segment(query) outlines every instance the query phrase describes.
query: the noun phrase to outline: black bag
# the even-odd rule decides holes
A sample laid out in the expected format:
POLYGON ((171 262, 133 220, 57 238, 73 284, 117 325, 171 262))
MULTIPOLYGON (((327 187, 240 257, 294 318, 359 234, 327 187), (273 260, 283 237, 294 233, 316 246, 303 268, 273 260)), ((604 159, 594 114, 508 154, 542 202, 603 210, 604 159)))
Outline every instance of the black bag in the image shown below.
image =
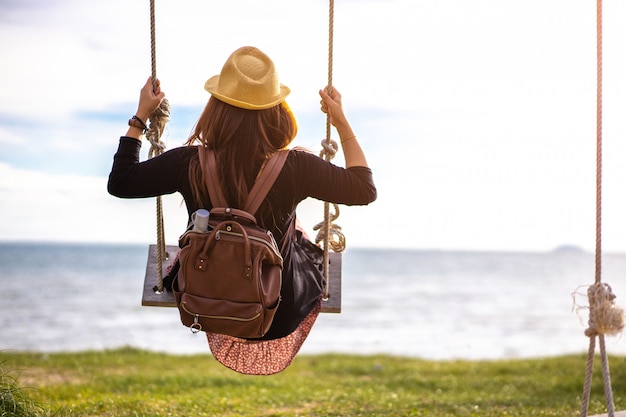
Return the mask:
POLYGON ((280 172, 289 151, 280 151, 273 155, 262 170, 250 192, 247 204, 244 210, 229 208, 219 183, 214 153, 199 146, 199 156, 204 178, 213 207, 210 212, 208 231, 189 230, 180 237, 179 270, 172 287, 182 323, 194 332, 203 331, 228 335, 243 338, 261 338, 268 331, 280 302, 282 279, 283 259, 271 232, 258 226, 254 215, 280 172))
POLYGON ((268 340, 284 337, 293 332, 316 305, 323 293, 325 286, 325 279, 323 271, 324 254, 322 249, 303 235, 301 231, 295 228, 295 217, 290 222, 289 229, 281 246, 284 259, 283 268, 283 277, 281 293, 281 302, 274 317, 273 322, 269 330, 261 339, 268 340))

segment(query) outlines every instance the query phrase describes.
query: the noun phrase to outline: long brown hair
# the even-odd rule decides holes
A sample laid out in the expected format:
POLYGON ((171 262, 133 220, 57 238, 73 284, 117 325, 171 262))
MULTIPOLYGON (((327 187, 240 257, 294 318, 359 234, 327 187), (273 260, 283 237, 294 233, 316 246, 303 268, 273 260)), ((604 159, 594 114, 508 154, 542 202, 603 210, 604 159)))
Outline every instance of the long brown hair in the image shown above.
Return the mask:
MULTIPOLYGON (((297 125, 291 110, 284 102, 272 108, 261 110, 249 110, 236 107, 223 102, 211 96, 196 125, 193 133, 185 143, 190 146, 197 144, 215 152, 225 198, 231 206, 238 208, 244 207, 250 189, 262 165, 275 152, 286 147, 294 138, 297 132, 297 125)), ((189 178, 196 202, 200 207, 203 201, 208 201, 208 193, 204 184, 198 159, 192 158, 189 167, 189 178)), ((265 203, 260 209, 257 218, 263 218, 269 209, 265 203)))

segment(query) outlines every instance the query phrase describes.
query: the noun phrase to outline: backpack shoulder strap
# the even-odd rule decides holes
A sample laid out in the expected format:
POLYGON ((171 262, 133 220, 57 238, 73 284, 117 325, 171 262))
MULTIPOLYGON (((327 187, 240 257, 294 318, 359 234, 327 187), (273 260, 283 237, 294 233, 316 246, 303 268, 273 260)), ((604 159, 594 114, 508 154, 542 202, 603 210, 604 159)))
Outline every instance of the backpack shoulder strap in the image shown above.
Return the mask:
MULTIPOLYGON (((249 194, 245 210, 254 215, 262 203, 282 169, 289 153, 288 149, 274 153, 266 163, 259 174, 249 194)), ((203 178, 208 190, 213 207, 229 207, 219 182, 219 176, 214 152, 211 150, 207 150, 202 146, 198 146, 198 152, 203 178)))
POLYGON ((203 178, 209 193, 209 197, 213 206, 216 207, 229 207, 219 182, 219 177, 214 151, 205 149, 201 144, 198 148, 198 152, 203 178))
POLYGON ((289 153, 289 150, 282 150, 273 154, 262 169, 256 180, 254 185, 249 194, 246 205, 245 210, 251 214, 255 214, 273 185, 283 167, 289 153))

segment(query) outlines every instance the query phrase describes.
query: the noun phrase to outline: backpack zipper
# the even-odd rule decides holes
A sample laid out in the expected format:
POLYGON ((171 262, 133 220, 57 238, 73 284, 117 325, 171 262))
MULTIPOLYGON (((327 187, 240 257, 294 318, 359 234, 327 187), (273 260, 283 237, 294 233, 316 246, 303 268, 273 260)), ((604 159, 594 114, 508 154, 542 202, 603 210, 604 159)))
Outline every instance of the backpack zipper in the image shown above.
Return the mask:
POLYGON ((261 313, 257 313, 257 314, 249 318, 243 318, 228 316, 208 315, 204 315, 192 312, 187 309, 185 302, 182 302, 181 305, 185 311, 189 314, 194 316, 194 325, 199 325, 198 318, 219 319, 231 320, 235 321, 246 322, 252 321, 260 317, 261 313))
MULTIPOLYGON (((279 251, 275 240, 271 232, 267 231, 266 233, 271 237, 272 243, 269 243, 265 240, 261 238, 254 236, 248 235, 248 238, 262 243, 271 249, 277 256, 282 256, 279 251)), ((215 239, 219 241, 219 235, 222 233, 232 236, 243 237, 243 234, 236 232, 224 230, 219 230, 216 232, 215 239)))

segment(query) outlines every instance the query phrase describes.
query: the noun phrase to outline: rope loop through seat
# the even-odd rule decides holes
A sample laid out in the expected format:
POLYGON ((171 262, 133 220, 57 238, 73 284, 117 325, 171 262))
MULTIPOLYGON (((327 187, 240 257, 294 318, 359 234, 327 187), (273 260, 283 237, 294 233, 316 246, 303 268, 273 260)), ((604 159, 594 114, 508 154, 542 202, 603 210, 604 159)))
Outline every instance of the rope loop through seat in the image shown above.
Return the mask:
MULTIPOLYGON (((163 99, 159 106, 149 118, 149 126, 145 136, 151 145, 148 156, 150 158, 157 156, 163 153, 166 147, 165 143, 161 139, 170 115, 170 107, 167 99, 163 99)), ((157 245, 157 292, 161 293, 164 291, 163 284, 163 263, 167 258, 166 243, 164 233, 164 226, 162 202, 162 197, 157 195, 156 200, 157 245)), ((156 59, 155 0, 150 0, 150 21, 151 43, 151 71, 153 91, 157 89, 156 59)))
MULTIPOLYGON (((316 237, 316 243, 322 243, 322 247, 324 251, 323 273, 326 279, 326 284, 324 290, 324 298, 328 300, 330 293, 330 256, 329 252, 331 249, 335 252, 342 252, 345 248, 345 237, 340 227, 332 223, 339 215, 339 208, 337 204, 333 204, 335 211, 331 216, 330 209, 330 203, 324 201, 324 220, 313 228, 319 231, 316 237)), ((328 49, 328 79, 327 86, 332 92, 333 80, 333 62, 334 40, 334 0, 329 0, 328 49)), ((331 139, 331 127, 330 118, 327 114, 326 123, 326 137, 322 142, 322 148, 320 155, 324 160, 329 161, 334 158, 338 150, 338 145, 335 141, 331 139)))

